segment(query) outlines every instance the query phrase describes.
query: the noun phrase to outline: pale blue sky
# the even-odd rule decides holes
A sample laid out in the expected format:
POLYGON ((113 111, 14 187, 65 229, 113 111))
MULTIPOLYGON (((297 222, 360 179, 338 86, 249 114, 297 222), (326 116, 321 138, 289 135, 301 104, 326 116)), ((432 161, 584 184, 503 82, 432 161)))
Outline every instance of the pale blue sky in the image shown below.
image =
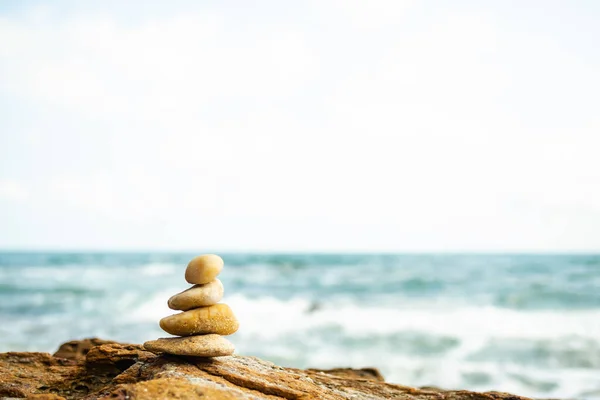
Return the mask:
POLYGON ((304 2, 128 1, 0 1, 0 249, 222 250, 421 251, 600 251, 600 25, 600 3, 593 1, 525 1, 313 0, 304 2))

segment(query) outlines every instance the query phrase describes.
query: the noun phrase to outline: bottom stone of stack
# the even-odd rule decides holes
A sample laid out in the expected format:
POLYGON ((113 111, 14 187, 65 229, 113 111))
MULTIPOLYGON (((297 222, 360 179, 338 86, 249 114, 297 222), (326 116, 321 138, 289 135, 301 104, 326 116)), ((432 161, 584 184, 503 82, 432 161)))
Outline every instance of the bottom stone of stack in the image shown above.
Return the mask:
POLYGON ((215 334, 202 335, 170 338, 158 338, 160 339, 145 342, 143 346, 147 350, 154 353, 167 353, 176 355, 206 357, 212 357, 225 356, 233 354, 235 350, 234 345, 222 336, 215 334))

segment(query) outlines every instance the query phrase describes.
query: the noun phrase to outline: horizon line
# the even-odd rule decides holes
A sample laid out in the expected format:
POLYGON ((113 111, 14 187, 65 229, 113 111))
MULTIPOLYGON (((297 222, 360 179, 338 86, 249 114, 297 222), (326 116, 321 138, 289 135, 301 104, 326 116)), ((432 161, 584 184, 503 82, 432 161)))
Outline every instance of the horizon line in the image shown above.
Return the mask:
POLYGON ((109 248, 87 249, 51 248, 6 248, 0 247, 0 253, 67 253, 78 254, 101 253, 126 254, 137 254, 141 253, 166 254, 174 253, 183 254, 192 254, 204 251, 217 254, 255 254, 259 255, 266 254, 321 254, 325 255, 350 254, 413 255, 600 255, 600 249, 561 249, 553 250, 531 249, 510 249, 500 250, 496 249, 476 250, 463 249, 459 250, 439 249, 416 250, 402 249, 358 249, 354 250, 348 249, 226 249, 209 249, 203 250, 195 249, 138 249, 134 248, 128 249, 109 248))

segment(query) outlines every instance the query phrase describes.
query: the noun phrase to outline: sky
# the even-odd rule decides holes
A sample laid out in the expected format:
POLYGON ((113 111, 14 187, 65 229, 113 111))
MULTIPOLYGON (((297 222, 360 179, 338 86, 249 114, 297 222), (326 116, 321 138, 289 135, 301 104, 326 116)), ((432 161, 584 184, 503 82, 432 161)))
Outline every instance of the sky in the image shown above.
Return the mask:
POLYGON ((0 2, 0 248, 60 250, 345 251, 380 251, 403 252, 600 251, 600 2, 576 0, 464 1, 379 0, 233 1, 36 1, 4 0, 0 2))

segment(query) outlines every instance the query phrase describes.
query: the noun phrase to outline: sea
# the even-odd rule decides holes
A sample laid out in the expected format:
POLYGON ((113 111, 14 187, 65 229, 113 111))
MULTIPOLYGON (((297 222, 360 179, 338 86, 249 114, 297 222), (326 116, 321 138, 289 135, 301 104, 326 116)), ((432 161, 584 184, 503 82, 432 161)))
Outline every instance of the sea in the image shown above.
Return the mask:
MULTIPOLYGON (((280 365, 300 368, 377 367, 389 382, 418 387, 433 386, 447 389, 498 390, 538 398, 600 399, 600 255, 420 254, 221 254, 226 264, 220 277, 225 287, 224 302, 230 305, 240 321, 240 330, 230 337, 239 354, 260 357, 280 365)), ((64 341, 93 337, 135 343, 167 336, 157 325, 160 318, 175 313, 165 305, 170 296, 189 287, 184 278, 185 266, 195 254, 173 253, 116 253, 0 252, 0 351, 33 351, 54 352, 64 341)))

